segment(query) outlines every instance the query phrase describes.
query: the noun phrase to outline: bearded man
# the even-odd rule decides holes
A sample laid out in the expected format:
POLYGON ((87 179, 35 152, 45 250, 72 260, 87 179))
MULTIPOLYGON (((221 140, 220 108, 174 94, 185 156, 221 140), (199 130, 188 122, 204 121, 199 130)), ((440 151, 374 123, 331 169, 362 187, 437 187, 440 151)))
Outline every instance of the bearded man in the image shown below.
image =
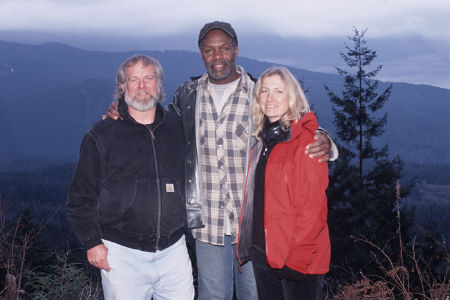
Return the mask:
POLYGON ((143 55, 135 55, 124 62, 119 68, 115 95, 122 120, 116 121, 105 119, 95 124, 84 137, 81 147, 79 160, 71 184, 66 208, 67 218, 79 240, 86 247, 88 262, 101 270, 102 282, 105 299, 170 299, 194 299, 194 292, 191 263, 187 251, 184 233, 186 222, 186 211, 184 185, 184 157, 185 149, 182 123, 178 116, 164 109, 159 102, 163 100, 163 72, 159 63, 153 58, 143 55))

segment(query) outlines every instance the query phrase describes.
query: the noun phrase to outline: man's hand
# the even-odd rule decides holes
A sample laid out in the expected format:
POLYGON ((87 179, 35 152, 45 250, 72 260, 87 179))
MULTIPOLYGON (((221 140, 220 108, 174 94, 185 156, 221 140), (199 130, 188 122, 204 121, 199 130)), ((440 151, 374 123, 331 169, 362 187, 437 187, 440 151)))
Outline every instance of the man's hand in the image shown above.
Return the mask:
POLYGON ((314 138, 316 141, 306 146, 306 150, 305 153, 309 154, 310 159, 311 158, 316 157, 320 157, 319 162, 324 162, 329 160, 330 156, 331 142, 326 133, 325 133, 321 131, 316 131, 314 138))
POLYGON ((100 269, 104 269, 109 272, 110 268, 107 260, 107 256, 108 250, 104 244, 100 244, 88 250, 87 251, 87 258, 90 264, 100 269))
POLYGON ((116 120, 120 118, 121 119, 123 118, 119 115, 118 108, 118 103, 117 101, 113 101, 108 108, 106 115, 104 115, 103 114, 102 119, 104 119, 107 117, 112 118, 110 119, 116 120))

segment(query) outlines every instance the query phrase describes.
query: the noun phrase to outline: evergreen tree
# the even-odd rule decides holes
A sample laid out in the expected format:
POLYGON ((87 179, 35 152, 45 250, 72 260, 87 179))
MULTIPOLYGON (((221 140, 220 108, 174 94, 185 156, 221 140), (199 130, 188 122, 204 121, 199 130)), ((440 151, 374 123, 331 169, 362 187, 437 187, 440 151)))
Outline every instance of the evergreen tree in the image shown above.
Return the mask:
MULTIPOLYGON (((378 93, 378 82, 374 78, 381 69, 380 65, 369 71, 372 62, 377 56, 376 51, 368 48, 364 36, 366 31, 353 28, 354 35, 349 38, 351 45, 345 45, 347 51, 341 55, 349 69, 336 68, 344 80, 344 88, 341 96, 324 86, 332 103, 340 156, 332 168, 328 193, 330 210, 329 219, 332 242, 332 262, 335 266, 344 268, 354 274, 376 271, 370 254, 370 249, 361 244, 355 244, 351 237, 362 237, 384 249, 395 257, 398 252, 398 245, 391 242, 397 237, 396 198, 396 184, 402 176, 402 161, 398 156, 391 161, 388 156, 388 145, 376 149, 373 143, 373 139, 383 134, 387 120, 387 113, 381 114, 380 110, 391 95, 392 85, 378 93)), ((402 237, 407 239, 406 230, 412 216, 406 214, 402 218, 403 228, 402 237)), ((411 187, 402 188, 401 196, 405 197, 411 187)), ((347 276, 341 280, 350 280, 347 276)))

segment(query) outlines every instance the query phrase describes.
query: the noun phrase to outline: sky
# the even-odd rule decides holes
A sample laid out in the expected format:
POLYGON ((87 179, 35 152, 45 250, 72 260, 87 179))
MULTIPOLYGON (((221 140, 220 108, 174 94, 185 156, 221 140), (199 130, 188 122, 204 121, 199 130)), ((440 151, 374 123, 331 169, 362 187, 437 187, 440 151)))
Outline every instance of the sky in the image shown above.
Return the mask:
POLYGON ((394 61, 393 70, 385 79, 431 84, 450 89, 450 0, 322 0, 314 1, 292 0, 221 0, 174 1, 170 0, 94 0, 0 0, 0 40, 29 43, 62 42, 93 50, 131 50, 137 47, 158 48, 155 44, 149 45, 144 41, 160 41, 160 47, 195 51, 198 32, 204 23, 214 20, 223 20, 232 23, 239 37, 251 38, 257 37, 259 50, 252 48, 251 52, 243 49, 244 43, 240 43, 241 53, 248 57, 283 62, 297 61, 297 65, 320 71, 331 71, 332 67, 313 65, 315 50, 311 48, 309 66, 292 56, 288 58, 269 52, 273 41, 313 41, 320 47, 337 47, 334 41, 341 41, 341 48, 347 36, 352 34, 352 27, 369 29, 366 36, 374 41, 383 49, 383 41, 404 49, 395 49, 387 55, 394 61), (404 66, 407 75, 397 68, 404 66), (408 60, 396 60, 395 52, 399 58, 408 60), (329 43, 319 43, 325 40, 329 43))

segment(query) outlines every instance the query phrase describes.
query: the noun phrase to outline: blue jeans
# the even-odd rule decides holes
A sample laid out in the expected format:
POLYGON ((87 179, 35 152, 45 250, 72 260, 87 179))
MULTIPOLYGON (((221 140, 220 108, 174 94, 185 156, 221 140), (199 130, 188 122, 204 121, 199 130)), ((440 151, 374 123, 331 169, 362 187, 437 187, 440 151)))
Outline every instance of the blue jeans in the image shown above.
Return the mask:
POLYGON ((236 245, 231 245, 231 236, 225 236, 224 246, 217 246, 201 242, 196 240, 196 255, 198 274, 198 300, 229 300, 233 299, 233 286, 235 289, 238 300, 258 300, 256 285, 252 266, 250 261, 241 267, 241 272, 238 268, 238 261, 236 255, 236 245))
POLYGON ((194 299, 194 291, 191 262, 188 255, 184 236, 174 244, 164 250, 153 252, 146 252, 130 248, 105 240, 103 241, 108 250, 107 258, 110 267, 110 271, 101 270, 102 282, 105 299, 140 299, 171 300, 175 299, 190 300, 194 299))

